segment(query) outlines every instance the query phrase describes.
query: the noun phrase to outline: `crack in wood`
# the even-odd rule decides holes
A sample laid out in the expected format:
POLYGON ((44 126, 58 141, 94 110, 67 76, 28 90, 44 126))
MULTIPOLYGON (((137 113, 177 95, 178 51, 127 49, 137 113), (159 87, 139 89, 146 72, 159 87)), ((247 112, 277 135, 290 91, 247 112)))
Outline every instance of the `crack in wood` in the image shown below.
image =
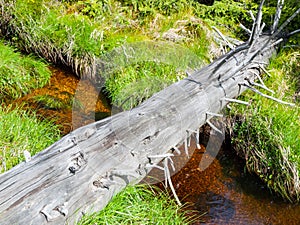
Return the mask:
POLYGON ((51 204, 44 205, 42 209, 41 208, 40 213, 44 215, 47 222, 52 222, 56 220, 60 216, 66 217, 68 214, 68 208, 67 210, 68 203, 66 202, 64 203, 53 207, 51 204))
POLYGON ((160 131, 160 129, 153 134, 154 135, 150 135, 146 137, 142 140, 142 143, 145 145, 147 145, 152 141, 159 135, 160 131))
POLYGON ((80 151, 72 155, 71 164, 68 166, 68 170, 74 175, 79 171, 85 167, 83 166, 86 166, 88 161, 87 160, 86 156, 85 155, 82 151, 80 151))

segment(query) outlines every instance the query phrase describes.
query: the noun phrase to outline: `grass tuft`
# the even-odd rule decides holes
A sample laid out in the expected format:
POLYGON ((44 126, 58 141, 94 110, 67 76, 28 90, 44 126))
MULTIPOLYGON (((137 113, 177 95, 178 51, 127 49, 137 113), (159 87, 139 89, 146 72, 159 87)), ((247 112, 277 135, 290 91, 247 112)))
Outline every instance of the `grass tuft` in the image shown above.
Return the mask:
POLYGON ((92 215, 84 216, 78 224, 80 225, 95 224, 115 224, 139 224, 148 225, 152 224, 163 225, 179 225, 190 224, 192 220, 187 218, 181 207, 176 204, 175 200, 171 199, 168 194, 155 187, 150 188, 144 185, 137 185, 135 186, 129 186, 114 197, 110 203, 101 211, 92 215))
POLYGON ((112 93, 110 95, 112 102, 115 106, 121 107, 126 110, 130 109, 137 106, 146 99, 150 97, 155 93, 158 92, 179 79, 182 79, 186 75, 183 73, 177 72, 175 66, 167 65, 163 65, 162 63, 146 62, 138 63, 121 69, 110 77, 106 82, 105 86, 108 93, 112 93))
POLYGON ((22 56, 18 51, 17 53, 14 49, 0 41, 0 97, 0 101, 8 100, 12 100, 20 97, 24 95, 29 93, 32 89, 39 88, 45 85, 49 81, 51 73, 46 64, 40 60, 38 60, 31 56, 22 56))
POLYGON ((68 98, 61 99, 61 98, 47 94, 43 94, 45 95, 41 95, 33 96, 32 98, 36 104, 37 103, 40 107, 47 109, 53 109, 58 110, 67 109, 71 109, 73 106, 73 104, 77 104, 79 107, 79 101, 75 102, 74 103, 74 98, 70 96, 68 96, 68 98))
POLYGON ((26 150, 30 152, 32 156, 33 155, 51 145, 60 138, 60 132, 57 126, 56 126, 51 121, 43 120, 41 122, 33 112, 29 113, 25 111, 21 110, 17 108, 13 109, 9 107, 5 109, 0 107, 0 161, 1 163, 0 168, 0 172, 6 171, 18 164, 24 160, 23 151, 26 150))
POLYGON ((265 81, 266 85, 276 92, 276 97, 296 104, 295 108, 277 103, 249 92, 242 97, 253 102, 249 108, 237 105, 232 113, 237 115, 241 115, 236 124, 234 131, 235 135, 234 144, 237 151, 246 158, 246 163, 249 171, 255 173, 273 190, 289 201, 294 202, 300 201, 300 184, 299 180, 300 170, 300 106, 298 97, 299 93, 299 75, 297 74, 300 69, 300 54, 296 52, 289 52, 285 51, 280 53, 276 59, 273 59, 269 66, 269 70, 272 76, 265 81))

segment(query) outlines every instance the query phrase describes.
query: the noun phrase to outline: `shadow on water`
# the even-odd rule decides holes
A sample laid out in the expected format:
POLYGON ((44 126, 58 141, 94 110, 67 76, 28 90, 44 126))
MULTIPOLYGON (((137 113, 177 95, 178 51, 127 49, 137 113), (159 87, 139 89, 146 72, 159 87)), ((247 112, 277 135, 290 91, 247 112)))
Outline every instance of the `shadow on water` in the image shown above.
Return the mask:
POLYGON ((195 208, 200 211, 204 211, 207 212, 205 216, 209 216, 212 220, 216 219, 218 220, 222 220, 225 222, 229 222, 230 219, 234 217, 235 213, 235 207, 234 202, 233 202, 229 199, 223 196, 210 191, 207 191, 197 197, 197 201, 195 203, 195 208))

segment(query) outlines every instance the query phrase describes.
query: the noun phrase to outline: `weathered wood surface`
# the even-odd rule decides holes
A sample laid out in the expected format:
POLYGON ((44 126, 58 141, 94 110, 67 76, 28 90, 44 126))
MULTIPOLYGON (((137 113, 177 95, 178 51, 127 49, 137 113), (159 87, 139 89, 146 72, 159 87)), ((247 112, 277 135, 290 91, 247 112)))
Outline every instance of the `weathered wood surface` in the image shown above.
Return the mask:
POLYGON ((172 153, 172 148, 186 140, 188 131, 196 130, 213 116, 210 113, 217 113, 225 107, 229 99, 236 98, 245 90, 244 84, 250 84, 261 71, 260 67, 266 65, 275 50, 272 46, 276 40, 268 36, 260 36, 249 51, 250 44, 245 43, 199 71, 157 93, 138 107, 121 113, 78 129, 74 131, 35 156, 28 162, 22 163, 0 176, 0 224, 74 224, 83 214, 101 210, 110 201, 111 197, 120 191, 129 183, 137 183, 151 170, 151 166, 164 158, 154 156, 172 153))

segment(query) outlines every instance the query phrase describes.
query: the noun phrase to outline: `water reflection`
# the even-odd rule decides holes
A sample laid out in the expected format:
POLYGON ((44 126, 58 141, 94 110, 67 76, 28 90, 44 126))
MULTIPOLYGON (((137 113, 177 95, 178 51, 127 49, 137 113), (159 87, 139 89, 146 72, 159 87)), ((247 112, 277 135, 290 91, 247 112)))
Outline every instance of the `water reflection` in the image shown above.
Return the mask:
POLYGON ((198 196, 197 195, 197 200, 195 203, 195 208, 200 212, 208 212, 204 215, 209 218, 210 222, 214 222, 214 220, 220 220, 220 219, 224 222, 228 222, 234 217, 235 213, 235 206, 233 202, 229 199, 221 195, 215 193, 211 191, 206 191, 208 192, 202 193, 198 196))

